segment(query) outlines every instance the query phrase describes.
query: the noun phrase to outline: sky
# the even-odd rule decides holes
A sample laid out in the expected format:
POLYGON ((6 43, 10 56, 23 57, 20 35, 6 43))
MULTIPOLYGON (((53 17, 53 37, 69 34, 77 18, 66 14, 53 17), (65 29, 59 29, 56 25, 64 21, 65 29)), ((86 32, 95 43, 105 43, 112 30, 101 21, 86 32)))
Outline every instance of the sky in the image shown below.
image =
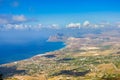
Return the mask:
POLYGON ((1 25, 6 24, 21 24, 19 23, 28 24, 60 24, 62 25, 67 24, 71 22, 83 22, 87 20, 93 22, 93 23, 103 21, 108 21, 115 22, 120 21, 120 4, 119 6, 120 1, 118 0, 0 0, 0 23, 1 25))
POLYGON ((57 29, 64 28, 68 29, 69 28, 77 28, 89 26, 96 27, 103 27, 107 25, 108 27, 109 23, 109 22, 114 23, 115 23, 119 22, 118 27, 120 27, 120 0, 0 0, 0 43, 2 43, 6 41, 6 40, 11 43, 13 43, 10 41, 19 42, 19 40, 24 42, 24 39, 26 42, 26 36, 28 40, 38 39, 39 36, 42 35, 40 36, 50 35, 50 33, 48 32, 54 32, 53 29, 57 29), (47 30, 46 32, 46 28, 47 26, 47 30), (38 32, 38 33, 36 32, 37 30, 38 32), (103 24, 98 24, 101 23, 103 24), (41 28, 42 26, 42 30, 41 28))

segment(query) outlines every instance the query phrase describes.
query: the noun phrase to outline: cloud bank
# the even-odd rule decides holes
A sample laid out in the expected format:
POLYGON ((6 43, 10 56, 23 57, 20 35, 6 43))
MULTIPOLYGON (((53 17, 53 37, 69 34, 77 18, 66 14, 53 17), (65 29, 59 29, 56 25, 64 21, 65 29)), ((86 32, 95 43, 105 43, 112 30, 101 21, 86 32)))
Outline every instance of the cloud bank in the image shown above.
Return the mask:
POLYGON ((27 22, 32 21, 32 19, 27 19, 29 18, 25 17, 25 15, 0 15, 0 25, 9 24, 17 24, 27 22))
POLYGON ((23 15, 14 15, 13 17, 12 15, 12 20, 16 21, 21 22, 27 21, 27 18, 23 15))
POLYGON ((79 23, 71 23, 67 25, 66 24, 66 28, 80 28, 81 26, 81 24, 79 23))

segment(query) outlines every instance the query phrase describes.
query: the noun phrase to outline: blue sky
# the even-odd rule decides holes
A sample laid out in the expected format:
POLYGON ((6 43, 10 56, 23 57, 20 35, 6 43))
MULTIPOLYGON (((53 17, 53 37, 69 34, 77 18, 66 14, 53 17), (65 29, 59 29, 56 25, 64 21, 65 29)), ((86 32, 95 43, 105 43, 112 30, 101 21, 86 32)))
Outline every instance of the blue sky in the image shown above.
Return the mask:
POLYGON ((54 23, 59 24, 65 24, 71 22, 82 22, 85 20, 90 20, 91 22, 108 21, 114 21, 112 22, 119 21, 120 19, 120 1, 118 0, 0 0, 0 21, 5 18, 6 19, 0 23, 7 23, 5 20, 11 20, 11 19, 14 15, 16 19, 17 16, 17 20, 10 21, 10 23, 17 23, 21 22, 28 23, 28 22, 32 23, 36 22, 34 23, 52 24, 54 23))

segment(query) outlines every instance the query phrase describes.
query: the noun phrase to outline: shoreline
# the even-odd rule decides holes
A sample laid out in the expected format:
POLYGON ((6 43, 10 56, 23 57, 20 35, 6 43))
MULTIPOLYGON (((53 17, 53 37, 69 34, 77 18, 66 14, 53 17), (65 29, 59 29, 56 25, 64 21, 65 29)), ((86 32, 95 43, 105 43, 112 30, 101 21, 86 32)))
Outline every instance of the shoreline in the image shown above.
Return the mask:
POLYGON ((22 61, 26 61, 31 59, 35 57, 41 57, 49 55, 54 52, 57 51, 64 49, 66 47, 66 43, 64 42, 62 42, 62 45, 65 45, 61 48, 56 50, 50 51, 44 53, 38 54, 28 58, 24 59, 11 62, 3 64, 0 64, 0 67, 5 66, 12 64, 16 64, 22 61))

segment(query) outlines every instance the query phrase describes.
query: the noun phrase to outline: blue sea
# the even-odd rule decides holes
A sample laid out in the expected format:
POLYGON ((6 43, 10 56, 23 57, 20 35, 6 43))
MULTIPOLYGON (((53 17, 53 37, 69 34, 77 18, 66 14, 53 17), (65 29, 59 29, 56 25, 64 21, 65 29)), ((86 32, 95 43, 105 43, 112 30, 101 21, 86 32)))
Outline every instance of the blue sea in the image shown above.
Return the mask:
POLYGON ((21 60, 26 59, 39 54, 43 54, 43 53, 52 51, 57 50, 65 46, 64 45, 62 42, 47 42, 47 39, 40 39, 38 40, 33 41, 26 43, 14 44, 10 43, 12 44, 4 43, 1 44, 0 42, 0 64, 4 64, 12 62, 21 60))

